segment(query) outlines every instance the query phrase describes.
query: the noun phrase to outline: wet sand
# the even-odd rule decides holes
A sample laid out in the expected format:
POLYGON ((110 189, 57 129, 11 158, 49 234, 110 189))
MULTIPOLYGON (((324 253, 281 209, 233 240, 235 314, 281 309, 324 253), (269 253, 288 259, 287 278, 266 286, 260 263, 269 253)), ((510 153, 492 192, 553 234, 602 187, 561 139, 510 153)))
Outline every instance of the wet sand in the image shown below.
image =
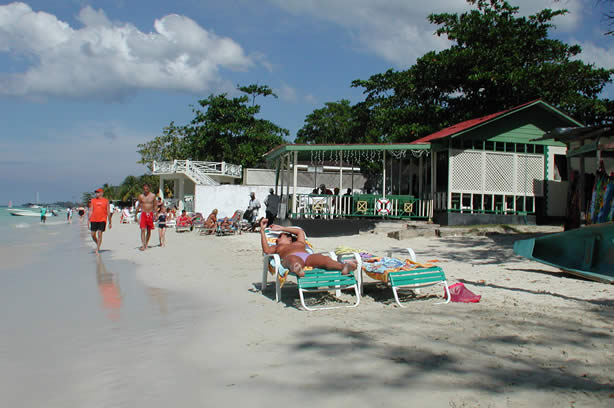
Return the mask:
POLYGON ((12 260, 0 266, 0 298, 3 306, 0 310, 0 397, 2 407, 158 407, 174 405, 179 398, 189 406, 197 405, 201 397, 193 365, 181 354, 196 331, 192 322, 200 318, 200 311, 209 306, 207 301, 146 284, 136 278, 134 263, 111 259, 112 249, 107 247, 99 259, 93 255, 88 231, 77 224, 71 225, 42 226, 34 224, 24 232, 31 242, 11 245, 12 260))
MULTIPOLYGON (((375 234, 311 239, 318 250, 344 245, 380 253, 390 247, 413 247, 420 260, 438 258, 450 282, 462 281, 483 299, 479 304, 434 305, 442 289, 426 289, 403 310, 395 305, 390 289, 368 282, 359 308, 312 312, 301 311, 295 284, 291 281, 283 288, 283 303, 274 302, 274 286, 260 292, 262 260, 258 234, 218 237, 168 231, 166 248, 153 247, 141 253, 138 228, 133 225, 116 225, 104 235, 101 262, 97 262, 87 230, 78 226, 58 234, 57 249, 21 265, 1 268, 3 283, 0 293, 4 306, 0 312, 0 388, 5 406, 114 407, 213 406, 247 404, 251 406, 522 407, 610 407, 614 405, 614 286, 585 281, 512 255, 513 236, 421 238, 399 241, 375 234)), ((331 296, 313 295, 308 302, 335 302, 331 296)), ((156 234, 150 245, 158 245, 156 234)))
MULTIPOLYGON (((114 258, 135 262, 137 277, 148 285, 207 300, 212 307, 203 307, 194 323, 194 336, 187 341, 180 355, 191 363, 200 380, 201 402, 215 405, 247 403, 254 406, 287 405, 336 407, 342 405, 367 406, 484 407, 575 406, 610 407, 614 405, 614 286, 582 280, 549 267, 514 256, 512 250, 513 236, 418 238, 399 241, 370 233, 346 238, 312 238, 315 248, 332 249, 341 245, 382 253, 389 247, 413 247, 420 260, 439 259, 451 283, 461 281, 482 297, 481 303, 436 305, 432 294, 441 295, 442 289, 424 290, 419 298, 410 300, 406 309, 396 307, 390 289, 368 282, 359 308, 312 312, 301 311, 296 286, 291 282, 284 287, 282 304, 274 302, 274 287, 270 285, 264 294, 260 292, 261 254, 258 234, 219 237, 169 231, 166 248, 151 248, 143 253, 138 250, 138 231, 135 225, 119 225, 106 242, 114 258)), ((311 302, 334 302, 329 296, 313 295, 311 302)))

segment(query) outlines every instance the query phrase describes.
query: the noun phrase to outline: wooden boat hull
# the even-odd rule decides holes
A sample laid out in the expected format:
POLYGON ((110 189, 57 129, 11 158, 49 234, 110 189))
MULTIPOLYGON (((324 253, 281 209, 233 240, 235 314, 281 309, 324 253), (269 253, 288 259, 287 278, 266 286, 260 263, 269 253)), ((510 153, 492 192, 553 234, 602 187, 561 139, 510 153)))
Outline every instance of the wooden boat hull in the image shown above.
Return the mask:
POLYGON ((614 283, 614 221, 609 223, 597 224, 560 233, 514 242, 514 252, 519 255, 535 261, 556 267, 568 272, 593 280, 610 283, 614 283))

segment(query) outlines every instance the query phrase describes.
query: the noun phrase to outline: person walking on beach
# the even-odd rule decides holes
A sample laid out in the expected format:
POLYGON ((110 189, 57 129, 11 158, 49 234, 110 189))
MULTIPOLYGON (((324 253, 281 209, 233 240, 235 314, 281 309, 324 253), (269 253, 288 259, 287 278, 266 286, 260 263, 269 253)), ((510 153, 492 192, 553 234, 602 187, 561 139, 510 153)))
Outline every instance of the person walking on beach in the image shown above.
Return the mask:
POLYGON ((158 223, 159 239, 159 243, 160 247, 164 247, 165 245, 165 236, 167 217, 167 213, 166 208, 163 204, 162 206, 160 206, 157 218, 158 223))
POLYGON ((88 221, 90 225, 91 236, 97 247, 95 251, 96 255, 99 255, 100 249, 102 242, 102 237, 103 233, 106 229, 106 223, 108 218, 109 229, 112 229, 112 213, 110 210, 109 201, 103 197, 103 189, 99 188, 95 190, 95 197, 90 200, 88 215, 88 221))
POLYGON ((71 223, 72 221, 72 209, 73 208, 69 207, 67 209, 67 223, 71 223))
POLYGON ((301 228, 293 227, 284 227, 277 225, 271 225, 270 230, 281 232, 275 245, 270 246, 265 233, 267 219, 263 218, 260 222, 260 230, 262 251, 266 254, 279 254, 283 266, 295 274, 300 277, 304 276, 304 266, 340 271, 343 274, 348 274, 356 268, 356 262, 341 263, 321 254, 311 254, 306 252, 305 234, 301 228))
POLYGON ((273 224, 277 216, 279 207, 279 203, 280 201, 278 196, 274 192, 274 188, 270 188, 268 197, 264 201, 266 208, 265 214, 268 221, 267 226, 269 226, 273 224))
POLYGON ((42 224, 46 223, 46 215, 47 209, 44 205, 42 208, 41 206, 40 215, 41 219, 40 220, 42 224))
MULTIPOLYGON (((138 196, 137 206, 141 209, 140 223, 141 239, 142 245, 139 249, 142 251, 146 250, 151 236, 151 230, 154 229, 154 213, 155 195, 150 192, 150 186, 147 184, 143 184, 143 193, 138 196)), ((135 221, 139 221, 137 217, 138 211, 135 214, 135 221)))

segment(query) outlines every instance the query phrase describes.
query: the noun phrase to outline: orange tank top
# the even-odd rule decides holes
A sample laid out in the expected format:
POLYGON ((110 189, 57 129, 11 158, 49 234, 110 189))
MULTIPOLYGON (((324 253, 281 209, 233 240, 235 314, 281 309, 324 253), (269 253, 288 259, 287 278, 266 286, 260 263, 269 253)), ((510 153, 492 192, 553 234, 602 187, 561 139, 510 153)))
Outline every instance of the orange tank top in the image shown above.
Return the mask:
POLYGON ((98 199, 96 198, 91 199, 90 210, 91 214, 90 217, 90 222, 106 222, 108 215, 108 207, 109 203, 107 199, 103 198, 98 199))

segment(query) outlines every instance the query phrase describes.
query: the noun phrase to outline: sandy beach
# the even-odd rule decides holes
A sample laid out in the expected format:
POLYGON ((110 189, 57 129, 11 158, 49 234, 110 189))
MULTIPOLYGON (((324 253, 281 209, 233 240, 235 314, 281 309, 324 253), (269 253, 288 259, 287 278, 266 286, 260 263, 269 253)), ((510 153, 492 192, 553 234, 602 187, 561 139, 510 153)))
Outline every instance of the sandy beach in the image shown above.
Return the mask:
MULTIPOLYGON (((311 239, 318 250, 329 250, 341 245, 381 254, 389 247, 413 247, 420 260, 439 259, 450 283, 461 282, 483 298, 479 304, 434 304, 444 291, 439 287, 423 290, 417 299, 409 298, 405 310, 396 306, 390 289, 367 280, 360 307, 313 312, 302 311, 294 280, 283 286, 283 303, 276 303, 273 283, 261 294, 260 285, 262 259, 258 233, 221 237, 167 231, 167 247, 139 251, 138 227, 133 225, 115 225, 104 237, 105 257, 134 263, 136 276, 148 286, 175 291, 203 300, 206 305, 192 322, 194 335, 173 352, 193 366, 193 377, 173 380, 200 388, 201 403, 210 406, 245 403, 255 406, 314 406, 525 407, 614 407, 614 286, 584 280, 515 256, 511 248, 516 235, 422 237, 398 241, 383 234, 366 233, 345 237, 311 239)), ((335 302, 331 296, 315 294, 309 302, 335 302)), ((157 230, 149 245, 158 245, 157 230)))

